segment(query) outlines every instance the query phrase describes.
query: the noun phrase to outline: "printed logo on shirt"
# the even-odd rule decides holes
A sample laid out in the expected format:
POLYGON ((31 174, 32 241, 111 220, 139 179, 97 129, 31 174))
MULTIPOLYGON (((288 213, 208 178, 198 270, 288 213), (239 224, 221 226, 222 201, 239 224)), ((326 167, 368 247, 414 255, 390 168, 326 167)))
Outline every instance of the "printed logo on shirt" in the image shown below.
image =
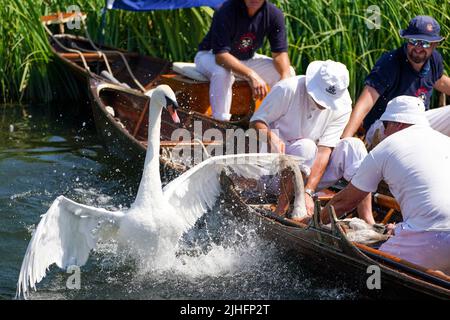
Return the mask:
POLYGON ((253 49, 256 37, 255 34, 251 33, 246 33, 240 37, 238 48, 239 51, 242 52, 248 52, 252 50, 253 49))
POLYGON ((333 95, 337 94, 336 93, 336 89, 334 85, 331 86, 325 89, 327 92, 333 95))
POLYGON ((425 102, 427 97, 426 96, 427 92, 428 94, 428 90, 424 87, 423 86, 421 87, 416 91, 415 96, 422 99, 425 104, 425 102))

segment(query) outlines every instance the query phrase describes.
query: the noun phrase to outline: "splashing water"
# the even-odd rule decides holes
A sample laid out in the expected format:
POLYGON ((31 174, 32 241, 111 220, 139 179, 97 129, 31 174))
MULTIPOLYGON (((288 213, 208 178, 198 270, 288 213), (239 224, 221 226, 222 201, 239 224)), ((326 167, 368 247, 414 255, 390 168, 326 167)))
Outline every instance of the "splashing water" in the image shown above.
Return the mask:
POLYGON ((36 299, 48 298, 49 292, 63 299, 95 298, 130 299, 328 299, 355 298, 355 293, 347 289, 339 283, 324 284, 314 279, 308 271, 303 268, 305 261, 292 256, 274 243, 260 238, 255 226, 244 225, 232 218, 222 215, 220 210, 214 210, 201 219, 194 228, 185 233, 173 251, 167 251, 167 255, 143 255, 133 251, 125 251, 112 242, 103 243, 91 257, 89 263, 82 268, 83 282, 81 291, 70 291, 60 284, 69 276, 55 271, 30 298, 36 299))

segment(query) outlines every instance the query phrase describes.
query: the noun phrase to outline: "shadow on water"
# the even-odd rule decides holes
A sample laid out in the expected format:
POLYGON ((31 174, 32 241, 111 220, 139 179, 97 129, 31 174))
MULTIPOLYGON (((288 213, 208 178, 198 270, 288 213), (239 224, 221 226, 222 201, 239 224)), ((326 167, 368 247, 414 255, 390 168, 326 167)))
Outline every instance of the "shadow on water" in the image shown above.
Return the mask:
MULTIPOLYGON (((177 263, 169 270, 153 270, 122 255, 117 249, 115 243, 102 244, 90 257, 87 264, 81 268, 81 289, 69 290, 66 285, 70 275, 52 265, 47 276, 38 286, 38 291, 32 294, 32 299, 353 299, 358 297, 358 292, 349 289, 336 277, 330 279, 319 277, 317 271, 308 267, 308 262, 270 242, 260 238, 255 226, 238 223, 226 211, 226 204, 219 202, 217 207, 197 222, 194 228, 185 234, 179 244, 177 263)), ((109 156, 97 138, 93 123, 87 118, 73 112, 70 105, 46 106, 10 106, 0 106, 0 298, 13 299, 21 262, 32 231, 55 198, 61 194, 81 203, 116 210, 129 207, 137 191, 141 172, 127 169, 127 165, 109 156)))

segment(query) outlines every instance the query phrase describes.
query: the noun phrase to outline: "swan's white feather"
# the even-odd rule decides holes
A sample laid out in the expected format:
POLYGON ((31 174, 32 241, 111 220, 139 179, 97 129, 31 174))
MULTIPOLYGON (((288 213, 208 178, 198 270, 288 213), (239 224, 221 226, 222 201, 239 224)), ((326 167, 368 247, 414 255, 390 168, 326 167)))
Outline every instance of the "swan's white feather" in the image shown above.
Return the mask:
POLYGON ((285 156, 293 159, 295 163, 302 163, 301 158, 273 153, 260 153, 258 154, 242 154, 219 156, 212 157, 202 162, 189 170, 165 186, 163 190, 166 201, 180 212, 185 220, 186 225, 186 229, 192 226, 207 210, 212 208, 221 192, 221 187, 219 177, 222 171, 226 168, 231 168, 234 174, 247 178, 258 179, 264 175, 274 174, 280 172, 280 162, 285 156))
POLYGON ((71 265, 76 265, 80 266, 85 264, 88 258, 90 250, 96 247, 99 237, 105 238, 106 234, 99 234, 105 226, 109 226, 111 231, 116 229, 119 221, 124 214, 121 212, 112 212, 107 210, 79 204, 60 195, 53 203, 46 213, 42 217, 35 231, 29 244, 22 263, 17 288, 17 295, 27 295, 28 287, 35 289, 35 284, 39 282, 44 277, 49 266, 54 263, 61 268, 65 269, 71 265))

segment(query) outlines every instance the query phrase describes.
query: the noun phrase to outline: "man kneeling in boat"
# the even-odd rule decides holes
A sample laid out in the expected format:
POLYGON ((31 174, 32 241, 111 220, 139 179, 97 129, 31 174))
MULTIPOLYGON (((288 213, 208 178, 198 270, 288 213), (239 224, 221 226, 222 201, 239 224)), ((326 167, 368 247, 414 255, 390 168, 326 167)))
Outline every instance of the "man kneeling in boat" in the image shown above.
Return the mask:
MULTIPOLYGON (((351 98, 347 89, 349 84, 349 73, 345 65, 329 60, 310 63, 304 76, 292 77, 281 81, 274 86, 259 108, 252 117, 250 121, 250 126, 266 137, 271 152, 285 153, 299 156, 305 159, 304 165, 310 168, 310 175, 306 177, 305 190, 306 207, 308 216, 312 216, 314 211, 313 192, 331 186, 343 177, 349 182, 367 153, 362 141, 355 138, 339 139, 349 119, 351 111, 351 98)), ((283 173, 280 185, 282 190, 276 210, 277 214, 285 216, 294 193, 292 174, 283 173)), ((368 195, 358 208, 359 214, 369 223, 374 224, 370 196, 368 195)))
MULTIPOLYGON (((327 206, 332 205, 339 216, 355 207, 361 200, 366 198, 368 193, 376 190, 380 181, 384 180, 399 203, 404 221, 397 225, 394 230, 395 235, 381 246, 380 250, 386 252, 424 267, 442 271, 450 275, 450 199, 448 195, 448 186, 450 182, 450 138, 431 128, 426 117, 424 102, 419 98, 408 96, 399 96, 389 102, 384 113, 381 118, 385 127, 385 139, 371 151, 363 162, 349 185, 332 199, 327 206)), ((328 215, 326 207, 322 212, 321 216, 324 223, 328 223, 328 215)))

